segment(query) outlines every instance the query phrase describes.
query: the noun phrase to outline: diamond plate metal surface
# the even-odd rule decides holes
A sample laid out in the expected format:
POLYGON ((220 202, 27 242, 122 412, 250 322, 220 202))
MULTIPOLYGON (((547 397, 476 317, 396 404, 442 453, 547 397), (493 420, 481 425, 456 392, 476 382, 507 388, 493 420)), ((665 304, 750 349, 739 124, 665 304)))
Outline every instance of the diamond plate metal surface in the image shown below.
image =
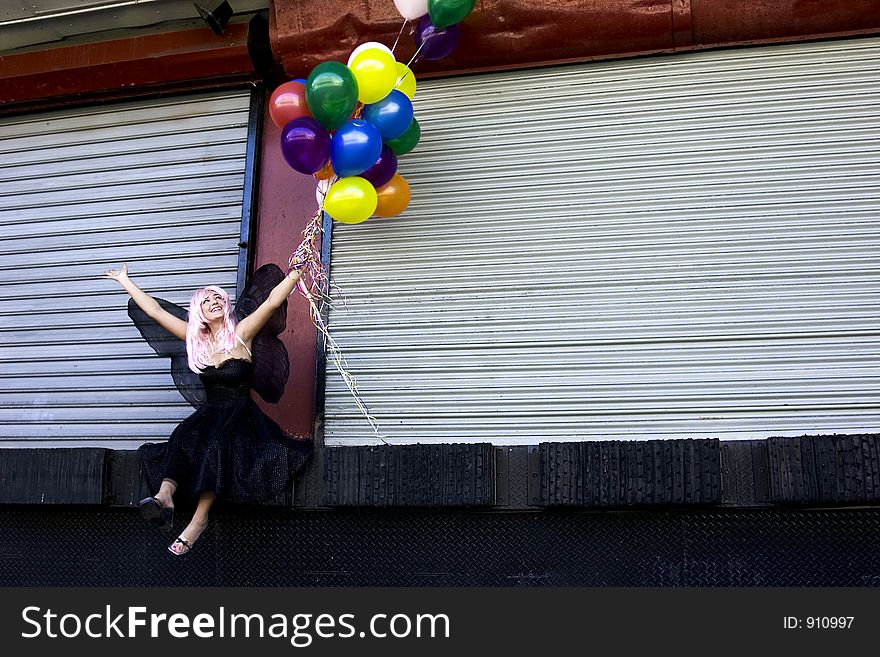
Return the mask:
MULTIPOLYGON (((136 510, 86 507, 0 508, 0 586, 628 586, 880 586, 880 509, 821 511, 800 510, 609 512, 556 511, 524 512, 331 510, 297 511, 281 508, 231 506, 219 509, 207 531, 186 558, 175 558, 164 549, 173 537, 144 524, 136 510)), ((188 519, 179 511, 175 527, 180 530, 188 519)))

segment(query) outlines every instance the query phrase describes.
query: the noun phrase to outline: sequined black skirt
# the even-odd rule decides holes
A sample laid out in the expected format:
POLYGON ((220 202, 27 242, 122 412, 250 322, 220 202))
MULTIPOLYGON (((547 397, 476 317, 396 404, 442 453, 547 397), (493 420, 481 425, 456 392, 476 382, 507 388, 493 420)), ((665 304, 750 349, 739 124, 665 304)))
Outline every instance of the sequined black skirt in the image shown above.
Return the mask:
POLYGON ((144 444, 139 450, 141 469, 151 491, 155 494, 164 478, 172 479, 179 485, 177 494, 194 499, 204 492, 214 492, 219 499, 237 502, 257 502, 275 499, 287 488, 292 478, 305 464, 313 450, 313 441, 306 439, 297 439, 287 436, 274 421, 267 417, 249 396, 223 402, 210 402, 194 412, 175 429, 167 443, 144 444))

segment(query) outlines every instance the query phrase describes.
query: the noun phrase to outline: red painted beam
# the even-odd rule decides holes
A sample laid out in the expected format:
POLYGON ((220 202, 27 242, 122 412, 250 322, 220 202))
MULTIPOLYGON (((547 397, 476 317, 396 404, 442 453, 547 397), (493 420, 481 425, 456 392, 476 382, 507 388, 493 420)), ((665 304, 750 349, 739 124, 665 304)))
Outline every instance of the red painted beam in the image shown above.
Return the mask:
POLYGON ((4 112, 26 104, 30 108, 57 99, 69 102, 72 98, 98 95, 128 97, 137 91, 158 87, 188 89, 193 85, 204 86, 206 81, 222 79, 239 81, 255 79, 247 48, 248 25, 244 24, 230 24, 223 36, 215 36, 208 28, 159 34, 42 50, 13 55, 0 56, 0 98, 4 112))
MULTIPOLYGON (((259 184, 258 220, 254 256, 255 267, 274 262, 286 271, 289 256, 302 239, 301 232, 317 208, 314 178, 295 172, 284 160, 279 147, 281 131, 266 117, 264 122, 259 184)), ((309 437, 313 434, 316 330, 309 317, 308 302, 297 293, 289 297, 287 329, 279 336, 287 348, 290 359, 290 377, 279 404, 267 404, 254 396, 265 412, 290 434, 309 437)))
MULTIPOLYGON (((482 0, 462 23, 461 42, 451 56, 439 61, 419 61, 415 73, 420 76, 533 66, 555 63, 737 45, 880 33, 880 0, 655 0, 482 0)), ((355 45, 372 40, 392 45, 403 22, 391 0, 354 2, 350 0, 273 0, 270 30, 273 51, 290 77, 306 76, 316 64, 329 59, 345 61, 355 45)), ((416 49, 406 30, 395 53, 399 61, 407 61, 416 49)))

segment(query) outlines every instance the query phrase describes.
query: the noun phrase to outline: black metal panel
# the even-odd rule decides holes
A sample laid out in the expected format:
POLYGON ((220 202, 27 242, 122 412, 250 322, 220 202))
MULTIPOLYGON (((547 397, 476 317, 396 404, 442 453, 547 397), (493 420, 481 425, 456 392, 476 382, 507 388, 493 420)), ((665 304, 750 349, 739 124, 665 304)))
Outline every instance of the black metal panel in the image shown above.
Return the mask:
MULTIPOLYGON (((314 511, 228 505, 213 512, 210 526, 189 555, 177 559, 164 549, 173 537, 142 521, 136 509, 100 507, 0 507, 0 586, 691 586, 880 586, 880 509, 821 511, 764 509, 756 510, 690 510, 591 512, 562 509, 538 512, 488 513, 484 511, 339 509, 314 511)), ((179 508, 174 525, 180 531, 190 518, 179 508)))
POLYGON ((496 447, 495 454, 496 478, 495 503, 496 507, 514 510, 525 510, 531 507, 529 496, 529 467, 528 462, 530 447, 526 446, 508 446, 504 447, 496 447))
POLYGON ((740 507, 765 506, 770 504, 768 458, 766 441, 726 441, 721 443, 722 475, 722 504, 740 507))
POLYGON ((495 491, 494 502, 496 506, 508 506, 510 502, 510 491, 509 480, 510 476, 509 457, 509 449, 497 447, 494 450, 495 491))
POLYGON ((107 482, 107 496, 110 504, 118 506, 136 506, 139 500, 156 492, 148 490, 143 477, 141 476, 137 452, 133 450, 111 450, 107 458, 107 469, 108 473, 107 482))
POLYGON ((530 446, 528 450, 527 464, 528 468, 527 492, 528 502, 529 506, 541 506, 541 501, 542 490, 541 483, 542 464, 541 451, 538 447, 530 446))
POLYGON ((450 506, 485 506, 494 504, 495 469, 494 447, 488 444, 452 444, 430 445, 409 445, 366 447, 337 447, 324 449, 324 469, 325 503, 330 506, 398 506, 421 507, 450 506))
POLYGON ((880 434, 806 436, 794 438, 771 438, 767 441, 771 476, 770 481, 771 501, 780 504, 852 504, 880 502, 880 434))
POLYGON ((260 151, 263 120, 263 103, 265 90, 258 86, 251 89, 244 177, 236 287, 236 299, 240 296, 244 290, 249 276, 253 268, 254 249, 249 246, 253 243, 256 232, 256 215, 260 159, 260 151))
POLYGON ((254 70, 269 88, 273 89, 286 80, 282 69, 275 59, 270 44, 268 10, 262 10, 253 15, 248 23, 248 34, 247 41, 248 53, 254 70))
MULTIPOLYGON (((324 335, 316 327, 315 358, 315 429, 314 434, 316 446, 324 446, 324 427, 326 403, 326 384, 327 360, 324 335)), ((332 237, 335 221, 324 211, 322 217, 321 252, 321 261, 326 271, 330 272, 330 259, 332 248, 332 237)), ((325 326, 329 320, 330 307, 329 303, 321 301, 318 308, 325 326)), ((329 291, 329 278, 324 283, 322 291, 322 298, 326 298, 329 291)))
POLYGON ((323 508, 323 498, 324 449, 319 447, 315 449, 312 456, 307 462, 304 468, 296 477, 293 487, 293 505, 302 508, 323 508))
POLYGON ((721 495, 720 444, 718 440, 667 440, 542 443, 539 448, 541 466, 540 477, 541 505, 552 506, 619 507, 657 505, 703 505, 719 503, 721 495))
POLYGON ((3 449, 0 461, 0 503, 43 504, 101 504, 104 500, 105 456, 108 450, 96 448, 45 449, 3 449))

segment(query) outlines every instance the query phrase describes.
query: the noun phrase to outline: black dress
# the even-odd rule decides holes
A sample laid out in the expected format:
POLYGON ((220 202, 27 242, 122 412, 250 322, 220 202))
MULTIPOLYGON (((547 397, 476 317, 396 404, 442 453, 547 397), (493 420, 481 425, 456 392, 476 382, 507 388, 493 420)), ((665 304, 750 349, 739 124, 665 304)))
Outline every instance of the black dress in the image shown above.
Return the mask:
POLYGON ((217 367, 208 367, 199 375, 206 394, 206 402, 176 428, 166 443, 143 444, 138 450, 142 470, 152 493, 158 490, 163 478, 173 479, 178 485, 178 492, 195 499, 202 492, 215 492, 220 499, 238 502, 255 502, 273 499, 283 492, 293 475, 303 467, 313 450, 313 441, 291 438, 257 406, 250 395, 253 364, 243 358, 230 358, 217 367))

